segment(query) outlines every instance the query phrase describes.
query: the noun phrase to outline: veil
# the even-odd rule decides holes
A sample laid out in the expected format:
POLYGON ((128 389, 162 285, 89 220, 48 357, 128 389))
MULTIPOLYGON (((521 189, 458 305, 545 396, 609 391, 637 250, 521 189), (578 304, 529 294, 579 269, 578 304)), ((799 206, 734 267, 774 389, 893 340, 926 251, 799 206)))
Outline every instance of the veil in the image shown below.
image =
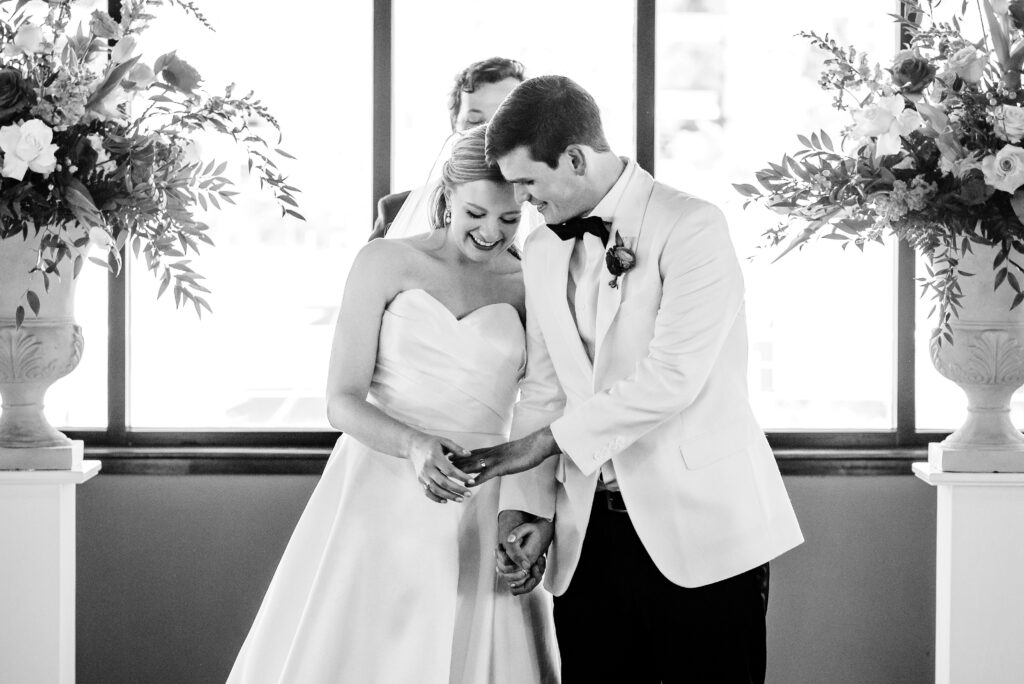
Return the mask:
POLYGON ((412 190, 385 234, 385 238, 404 238, 429 232, 431 228, 429 218, 431 197, 434 190, 440 182, 444 163, 450 158, 453 145, 461 136, 460 132, 454 132, 446 139, 432 165, 429 173, 423 184, 412 190))
MULTIPOLYGON (((385 234, 385 238, 399 239, 422 234, 430 231, 431 198, 435 189, 441 181, 443 166, 449 160, 453 146, 462 134, 456 131, 446 139, 433 163, 425 182, 420 186, 412 190, 385 234)), ((523 243, 531 230, 544 223, 543 217, 530 203, 523 203, 521 217, 514 244, 521 254, 523 243)))

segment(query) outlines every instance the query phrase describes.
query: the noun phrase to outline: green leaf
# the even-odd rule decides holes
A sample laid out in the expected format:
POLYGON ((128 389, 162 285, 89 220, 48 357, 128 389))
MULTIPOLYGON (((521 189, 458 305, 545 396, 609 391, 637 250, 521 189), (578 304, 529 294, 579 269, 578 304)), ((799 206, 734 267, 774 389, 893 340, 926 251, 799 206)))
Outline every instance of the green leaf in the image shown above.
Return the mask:
POLYGON ((102 226, 102 217, 88 189, 78 179, 71 177, 66 182, 64 189, 64 198, 77 219, 87 227, 102 226))
MULTIPOLYGON (((747 184, 732 184, 735 190, 747 197, 760 196, 761 193, 753 185, 747 184)), ((220 195, 224 196, 223 191, 220 195)))
POLYGON ((40 308, 40 301, 38 295, 33 291, 29 290, 26 294, 26 298, 31 309, 34 315, 38 317, 40 308))
POLYGON ((1012 208, 1019 222, 1024 224, 1024 190, 1019 189, 1011 196, 1010 203, 1012 208))
POLYGON ((805 181, 810 182, 811 178, 810 174, 804 169, 803 165, 787 155, 784 158, 793 172, 800 178, 805 181))
POLYGON ((827 133, 823 130, 821 130, 821 140, 825 147, 830 151, 834 151, 833 143, 827 133))
POLYGON ((16 324, 16 328, 20 328, 24 322, 25 312, 24 307, 19 305, 16 309, 15 316, 16 324))
POLYGON ((86 109, 91 109, 96 105, 104 100, 120 83, 131 69, 139 60, 142 55, 137 55, 111 69, 87 101, 85 105, 86 109))
POLYGON ((1005 267, 997 272, 994 284, 994 290, 998 290, 999 287, 1007 277, 1008 272, 1005 267))
POLYGON ((1010 53, 1008 40, 997 17, 990 0, 981 0, 988 21, 989 31, 995 51, 998 57, 1000 64, 1005 68, 1009 66, 1010 58, 1010 53))

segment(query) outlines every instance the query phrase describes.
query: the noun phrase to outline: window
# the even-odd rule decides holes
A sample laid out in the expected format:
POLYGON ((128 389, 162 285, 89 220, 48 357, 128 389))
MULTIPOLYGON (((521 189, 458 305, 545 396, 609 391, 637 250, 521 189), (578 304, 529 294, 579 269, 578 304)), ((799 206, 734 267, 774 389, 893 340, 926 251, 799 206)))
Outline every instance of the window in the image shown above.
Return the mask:
POLYGON ((324 378, 334 321, 348 269, 370 228, 371 156, 371 71, 366 67, 371 50, 371 6, 366 3, 329 3, 295 0, 286 12, 252 11, 252 5, 242 0, 224 0, 202 7, 216 33, 207 30, 175 6, 162 7, 141 48, 150 60, 171 49, 198 68, 211 91, 237 79, 238 93, 252 88, 280 122, 285 137, 280 145, 297 159, 281 169, 302 192, 298 197, 306 222, 284 216, 247 170, 247 160, 222 139, 212 135, 195 141, 204 152, 231 163, 228 172, 241 190, 236 206, 208 213, 214 242, 192 264, 206 279, 214 314, 198 319, 192 310, 175 311, 170 291, 155 304, 156 282, 140 261, 130 263, 128 426, 139 429, 327 429, 324 378))
POLYGON ((839 132, 849 119, 831 107, 831 97, 816 84, 825 57, 796 33, 813 29, 881 57, 891 53, 897 37, 889 0, 858 3, 838 17, 829 5, 811 0, 788 0, 784 8, 777 3, 728 3, 721 0, 694 0, 657 3, 656 167, 658 179, 719 205, 726 213, 745 272, 750 349, 749 388, 763 427, 776 430, 829 429, 894 429, 895 302, 896 250, 891 246, 868 250, 863 255, 847 254, 826 244, 812 246, 807 255, 792 254, 773 264, 777 251, 759 250, 762 230, 775 224, 772 213, 752 206, 745 210, 731 184, 753 182, 753 172, 795 146, 797 136, 823 129, 839 132))
POLYGON ((604 3, 599 12, 590 0, 551 1, 527 0, 513 4, 487 4, 466 0, 444 0, 426 3, 415 0, 393 0, 393 61, 393 187, 400 190, 422 184, 443 141, 451 132, 446 102, 456 74, 473 62, 495 56, 516 59, 525 65, 527 77, 545 74, 567 74, 591 93, 602 106, 602 118, 611 147, 631 153, 634 148, 634 63, 633 56, 634 8, 631 2, 604 3), (572 34, 559 34, 555 27, 573 26, 572 34), (585 40, 593 36, 594 50, 585 40))
MULTIPOLYGON (((210 90, 237 78, 237 88, 253 88, 280 121, 285 135, 282 147, 298 158, 283 168, 298 188, 306 223, 283 217, 245 174, 245 162, 222 148, 240 187, 238 206, 208 216, 216 244, 192 263, 211 289, 212 316, 175 310, 169 294, 155 303, 156 284, 142 263, 129 258, 129 279, 111 290, 109 358, 102 332, 108 323, 102 296, 106 275, 96 267, 83 272, 77 317, 86 330, 86 353, 78 370, 50 390, 47 409, 54 423, 78 430, 94 444, 327 445, 335 438, 326 425, 323 386, 333 325, 349 266, 372 226, 372 208, 379 195, 420 185, 450 129, 446 100, 455 74, 471 62, 495 55, 519 59, 530 75, 564 72, 592 92, 599 103, 612 147, 654 169, 658 179, 717 204, 725 210, 745 272, 750 343, 749 383, 757 414, 776 444, 803 446, 916 446, 935 438, 920 429, 949 430, 960 415, 960 392, 933 372, 927 354, 926 302, 917 307, 917 348, 906 294, 913 285, 913 255, 889 245, 850 255, 823 243, 771 265, 769 253, 756 249, 774 215, 743 206, 730 184, 750 182, 756 170, 794 146, 796 134, 823 128, 836 132, 847 122, 816 84, 823 57, 795 34, 802 29, 828 33, 886 62, 897 42, 898 0, 871 0, 847 7, 841 15, 815 0, 739 4, 716 0, 641 0, 606 3, 528 0, 513 7, 454 0, 433 3, 399 0, 331 4, 294 0, 286 14, 255 11, 243 0, 225 0, 202 7, 217 31, 213 34, 172 6, 163 8, 143 47, 149 59, 172 47, 200 69, 210 90), (96 396, 107 374, 112 378, 110 397, 96 396)), ((216 151, 216 138, 202 138, 196 145, 216 151)))

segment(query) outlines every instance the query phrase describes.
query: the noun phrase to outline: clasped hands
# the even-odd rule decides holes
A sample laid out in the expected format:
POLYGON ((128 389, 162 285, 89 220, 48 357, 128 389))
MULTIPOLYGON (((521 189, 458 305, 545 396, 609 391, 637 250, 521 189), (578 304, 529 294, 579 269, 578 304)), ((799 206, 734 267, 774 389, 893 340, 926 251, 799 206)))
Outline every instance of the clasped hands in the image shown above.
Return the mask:
MULTIPOLYGON (((539 465, 547 458, 558 453, 558 445, 547 427, 518 440, 470 452, 450 440, 436 436, 429 438, 410 451, 410 457, 426 496, 437 503, 461 502, 473 494, 469 487, 477 486, 495 477, 523 472, 539 465)), ((498 513, 497 573, 515 595, 527 594, 541 582, 546 566, 545 552, 553 537, 553 522, 521 511, 506 510, 498 513)))

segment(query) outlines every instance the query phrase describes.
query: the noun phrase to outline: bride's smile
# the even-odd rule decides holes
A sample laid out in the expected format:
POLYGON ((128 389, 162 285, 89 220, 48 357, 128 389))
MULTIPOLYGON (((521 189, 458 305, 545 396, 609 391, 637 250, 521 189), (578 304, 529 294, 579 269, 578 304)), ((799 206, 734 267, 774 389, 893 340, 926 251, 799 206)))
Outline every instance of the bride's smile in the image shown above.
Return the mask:
POLYGON ((504 241, 500 238, 490 242, 485 241, 475 233, 471 232, 467 235, 479 249, 488 251, 493 249, 504 241))
POLYGON ((477 180, 462 184, 454 188, 448 197, 450 217, 447 227, 446 241, 460 252, 463 257, 475 261, 492 258, 513 243, 521 216, 521 205, 517 202, 510 185, 489 180, 477 180))

